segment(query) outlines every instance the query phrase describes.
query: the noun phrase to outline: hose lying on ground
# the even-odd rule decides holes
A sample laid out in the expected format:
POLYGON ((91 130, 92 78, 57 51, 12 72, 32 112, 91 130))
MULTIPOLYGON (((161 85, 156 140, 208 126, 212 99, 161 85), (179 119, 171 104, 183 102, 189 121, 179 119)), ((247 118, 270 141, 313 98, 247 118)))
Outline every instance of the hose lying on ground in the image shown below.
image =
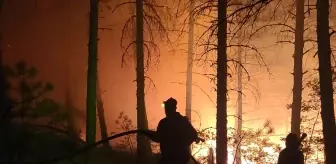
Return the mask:
MULTIPOLYGON (((92 144, 90 144, 72 153, 67 154, 62 156, 56 157, 45 161, 39 162, 35 162, 23 163, 26 164, 50 164, 64 160, 75 157, 76 156, 89 150, 101 144, 110 140, 111 140, 124 136, 132 134, 137 134, 137 133, 146 135, 147 134, 146 130, 131 130, 129 131, 128 131, 113 135, 107 138, 101 140, 92 144)), ((199 163, 195 160, 196 159, 192 157, 192 159, 195 163, 199 163)), ((203 139, 199 138, 199 140, 204 141, 203 139)))

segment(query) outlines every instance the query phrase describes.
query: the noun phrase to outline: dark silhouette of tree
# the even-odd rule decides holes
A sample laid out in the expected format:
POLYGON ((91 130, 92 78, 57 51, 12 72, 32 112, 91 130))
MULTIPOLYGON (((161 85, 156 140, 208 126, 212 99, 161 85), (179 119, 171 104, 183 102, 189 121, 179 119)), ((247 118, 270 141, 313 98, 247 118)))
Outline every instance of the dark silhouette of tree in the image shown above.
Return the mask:
MULTIPOLYGON (((206 56, 205 57, 204 61, 210 61, 212 66, 215 66, 217 71, 217 75, 210 75, 212 80, 216 81, 217 103, 217 115, 216 130, 217 134, 216 141, 216 162, 219 164, 227 163, 228 156, 227 155, 228 141, 227 134, 227 110, 228 76, 231 76, 228 70, 228 62, 232 62, 242 66, 238 61, 228 56, 227 49, 228 48, 242 47, 254 51, 260 58, 260 53, 255 47, 242 43, 232 44, 232 40, 236 38, 239 31, 245 31, 241 29, 251 26, 258 17, 262 9, 272 1, 257 1, 241 3, 237 3, 232 1, 210 1, 197 6, 194 13, 196 15, 201 15, 213 19, 210 24, 210 27, 207 27, 204 33, 199 37, 209 37, 204 42, 205 51, 200 57, 206 56), (208 53, 217 50, 216 60, 209 60, 208 53), (235 6, 234 10, 228 14, 227 11, 230 6, 235 6), (203 14, 209 12, 207 13, 217 12, 217 16, 209 14, 203 14)), ((244 66, 243 69, 247 72, 244 66)))
POLYGON ((216 140, 216 164, 227 164, 228 160, 227 141, 227 73, 228 75, 227 66, 227 0, 218 0, 218 7, 217 11, 218 13, 217 17, 218 21, 217 20, 218 25, 217 42, 218 46, 217 53, 217 101, 216 132, 217 135, 216 140))
MULTIPOLYGON (((101 136, 101 139, 105 139, 108 138, 107 125, 106 126, 105 114, 105 110, 102 95, 102 90, 99 83, 99 76, 97 79, 97 111, 99 123, 101 136)), ((102 145, 106 148, 111 148, 111 145, 110 147, 109 142, 106 142, 102 145)))
MULTIPOLYGON (((6 97, 7 97, 5 90, 5 85, 6 85, 4 72, 3 57, 3 44, 2 31, 0 31, 0 105, 0 124, 1 124, 6 114, 9 109, 8 110, 8 105, 9 105, 6 97)), ((2 9, 4 1, 5 0, 0 0, 0 14, 2 13, 2 9)))
POLYGON ((38 73, 37 69, 32 66, 28 66, 24 61, 20 61, 12 68, 8 66, 4 67, 6 80, 7 82, 7 87, 6 87, 8 94, 18 95, 10 97, 11 101, 16 104, 12 108, 12 117, 21 118, 21 122, 24 123, 24 119, 35 115, 34 112, 32 114, 30 111, 34 110, 33 105, 34 102, 37 102, 37 107, 40 98, 46 93, 53 89, 52 83, 42 81, 38 81, 35 79, 38 73), (15 82, 10 83, 9 80, 13 80, 15 82))
POLYGON ((187 67, 186 86, 186 110, 185 108, 186 115, 190 122, 191 118, 192 100, 192 72, 193 68, 194 52, 194 30, 195 18, 192 14, 195 7, 195 0, 190 0, 189 9, 188 31, 188 50, 187 67))
POLYGON ((97 65, 98 45, 97 41, 98 37, 98 0, 90 0, 90 19, 89 36, 88 53, 89 51, 88 58, 88 64, 87 81, 87 85, 86 114, 86 118, 87 116, 86 125, 86 141, 91 144, 95 142, 96 136, 96 95, 97 91, 96 87, 97 79, 97 65))
POLYGON ((317 13, 317 32, 318 50, 319 72, 320 89, 321 97, 321 115, 323 126, 323 133, 325 148, 324 146, 325 152, 325 158, 326 156, 325 163, 328 164, 332 164, 336 163, 336 158, 335 154, 336 150, 336 132, 335 117, 333 95, 332 73, 331 66, 331 49, 330 44, 329 21, 329 0, 317 0, 317 7, 316 5, 317 13))
POLYGON ((37 125, 44 125, 53 126, 62 129, 67 129, 68 123, 67 118, 68 120, 69 111, 63 111, 67 108, 60 105, 53 100, 52 99, 44 98, 45 94, 53 90, 53 87, 51 83, 43 81, 36 80, 38 73, 37 69, 33 66, 29 67, 22 60, 16 64, 14 68, 6 66, 5 68, 6 82, 8 83, 6 91, 11 95, 10 100, 14 104, 11 109, 10 118, 14 121, 20 121, 24 125, 28 124, 37 125))
MULTIPOLYGON (((135 5, 135 16, 133 13, 131 16, 126 22, 122 30, 121 46, 124 50, 122 57, 122 64, 125 64, 125 58, 130 54, 130 50, 135 44, 136 50, 131 55, 135 60, 136 70, 136 80, 137 86, 136 90, 137 104, 136 111, 137 109, 137 129, 148 129, 148 123, 146 111, 145 100, 145 81, 146 79, 152 82, 150 78, 146 74, 150 67, 153 62, 153 59, 159 56, 155 56, 159 51, 158 45, 155 43, 155 39, 160 38, 162 39, 166 37, 168 41, 168 35, 165 27, 163 23, 163 18, 161 18, 162 13, 159 10, 166 7, 159 5, 156 1, 150 0, 137 0, 135 1, 127 2, 119 4, 112 12, 114 12, 117 8, 127 4, 135 5), (124 45, 125 40, 129 36, 134 37, 134 32, 136 32, 135 40, 131 40, 129 44, 124 45), (136 30, 132 29, 132 26, 134 29, 134 18, 135 20, 136 30), (144 40, 144 31, 146 31, 146 37, 144 40), (154 35, 157 31, 160 36, 154 35), (133 56, 135 53, 135 57, 133 56)), ((150 142, 146 137, 141 135, 137 135, 137 154, 139 158, 138 162, 142 163, 146 163, 146 161, 149 157, 151 153, 151 146, 150 142)), ((169 14, 168 12, 163 14, 169 14)))
MULTIPOLYGON (((136 75, 137 87, 136 91, 137 101, 137 127, 140 129, 148 129, 148 123, 145 104, 145 68, 144 61, 145 63, 144 46, 144 37, 143 33, 144 27, 143 28, 144 17, 143 0, 136 0, 136 56, 136 60, 137 58, 136 67, 136 75)), ((146 137, 145 136, 139 135, 137 135, 137 153, 139 158, 139 162, 142 163, 146 163, 147 160, 148 162, 148 157, 150 156, 151 150, 150 144, 146 137)))
POLYGON ((295 31, 294 62, 294 74, 293 72, 294 79, 292 108, 291 127, 291 132, 297 134, 295 135, 300 136, 300 131, 301 113, 302 91, 303 90, 302 83, 303 70, 302 69, 302 63, 304 52, 303 53, 304 47, 304 8, 305 0, 296 0, 296 24, 295 31))
POLYGON ((312 23, 315 24, 309 17, 312 9, 309 5, 305 11, 305 0, 290 1, 286 1, 278 0, 275 2, 284 3, 284 5, 289 7, 284 10, 279 9, 275 11, 275 19, 269 21, 264 25, 258 28, 254 29, 256 33, 258 31, 264 28, 268 30, 276 31, 279 38, 278 39, 277 43, 291 43, 294 47, 294 52, 293 56, 294 60, 294 68, 293 77, 294 77, 292 102, 287 108, 292 110, 291 125, 291 132, 300 135, 301 109, 302 100, 303 80, 303 76, 309 71, 303 71, 303 56, 310 53, 316 48, 315 46, 316 40, 315 35, 313 35, 310 27, 312 23), (296 9, 296 13, 292 13, 294 9, 296 9))
POLYGON ((10 109, 10 111, 6 116, 6 124, 0 124, 6 126, 6 130, 1 128, 1 134, 7 134, 5 135, 1 135, 3 148, 9 150, 0 157, 4 157, 6 162, 6 155, 8 158, 9 162, 15 162, 26 159, 26 155, 31 153, 29 148, 30 140, 35 138, 39 133, 41 129, 49 131, 51 130, 54 134, 64 134, 71 136, 67 129, 68 121, 68 111, 65 111, 63 107, 53 100, 44 97, 45 94, 52 91, 53 87, 50 83, 43 81, 37 80, 38 71, 35 67, 29 66, 22 61, 20 61, 13 67, 4 67, 7 86, 5 91, 8 93, 8 99, 13 104, 10 109), (17 154, 18 158, 14 159, 17 154))

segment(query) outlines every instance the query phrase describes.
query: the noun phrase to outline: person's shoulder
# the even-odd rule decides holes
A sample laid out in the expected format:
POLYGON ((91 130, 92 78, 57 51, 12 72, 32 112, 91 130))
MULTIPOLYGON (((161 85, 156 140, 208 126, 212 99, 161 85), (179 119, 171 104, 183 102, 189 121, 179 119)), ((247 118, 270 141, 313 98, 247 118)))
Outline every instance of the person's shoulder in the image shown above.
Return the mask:
POLYGON ((290 153, 290 150, 287 148, 285 148, 281 150, 280 153, 281 154, 285 155, 286 154, 290 153))
POLYGON ((157 127, 157 130, 164 128, 166 125, 165 126, 166 122, 165 124, 166 120, 165 122, 166 119, 164 118, 160 120, 157 127))
POLYGON ((184 116, 182 115, 178 112, 176 112, 176 116, 178 116, 176 118, 180 119, 186 121, 184 120, 188 121, 189 120, 187 116, 184 116))
POLYGON ((279 153, 280 155, 285 153, 286 152, 286 148, 284 149, 282 149, 279 153))
POLYGON ((164 117, 166 118, 162 118, 159 122, 159 125, 165 123, 167 121, 167 117, 164 117))
POLYGON ((189 123, 189 120, 187 116, 182 116, 182 118, 184 121, 188 121, 189 123))
POLYGON ((189 124, 189 120, 187 116, 185 116, 179 115, 177 119, 178 119, 180 123, 187 124, 189 124))

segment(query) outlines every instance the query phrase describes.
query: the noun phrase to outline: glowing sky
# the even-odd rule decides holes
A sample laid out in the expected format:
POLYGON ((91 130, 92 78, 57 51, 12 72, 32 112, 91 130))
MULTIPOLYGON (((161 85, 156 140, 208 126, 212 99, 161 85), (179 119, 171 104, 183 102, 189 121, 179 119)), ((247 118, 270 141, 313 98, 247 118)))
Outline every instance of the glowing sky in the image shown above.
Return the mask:
MULTIPOLYGON (((41 78, 52 82, 55 86, 55 91, 49 95, 63 103, 65 96, 65 86, 70 85, 73 102, 78 109, 85 110, 87 55, 88 13, 88 4, 78 0, 58 1, 60 0, 39 1, 33 13, 33 7, 21 7, 30 4, 19 4, 18 0, 12 0, 6 4, 3 17, 5 49, 5 59, 7 63, 12 64, 19 59, 23 59, 39 68, 41 78)), ((265 68, 251 64, 247 66, 252 80, 245 85, 252 85, 244 90, 257 88, 259 93, 257 102, 255 95, 250 92, 245 92, 243 111, 244 111, 244 127, 259 127, 266 119, 270 119, 276 129, 276 134, 284 134, 290 117, 289 112, 285 106, 291 102, 292 74, 293 63, 292 59, 293 47, 285 45, 261 49, 272 75, 268 74, 265 68)), ((132 118, 135 119, 135 77, 133 65, 130 58, 127 67, 121 68, 120 30, 123 23, 122 13, 117 12, 115 17, 109 16, 101 19, 101 26, 113 28, 113 31, 100 31, 99 52, 99 75, 102 88, 105 92, 103 96, 106 112, 105 112, 109 130, 114 131, 113 122, 119 113, 123 111, 132 118)), ((157 122, 163 117, 164 113, 160 105, 162 101, 170 97, 175 97, 178 101, 178 110, 184 114, 185 102, 185 86, 177 83, 185 83, 186 55, 183 51, 171 52, 167 45, 160 46, 161 51, 160 64, 153 66, 149 74, 157 88, 149 87, 146 93, 146 105, 150 127, 156 127, 157 122)), ((201 127, 215 126, 215 106, 212 101, 216 101, 214 86, 208 79, 196 74, 193 78, 195 84, 203 89, 193 86, 192 108, 201 115, 201 127), (210 95, 211 101, 203 91, 210 95)), ((269 46, 274 45, 276 38, 268 35, 258 39, 255 44, 269 46)), ((232 93, 229 105, 229 114, 235 114, 235 93, 232 93)), ((211 69, 206 67, 195 67, 193 71, 201 73, 211 69)), ((194 126, 199 127, 200 119, 193 113, 194 126)), ((233 126, 233 117, 229 118, 229 125, 233 126)), ((307 63, 304 68, 310 67, 307 63)))

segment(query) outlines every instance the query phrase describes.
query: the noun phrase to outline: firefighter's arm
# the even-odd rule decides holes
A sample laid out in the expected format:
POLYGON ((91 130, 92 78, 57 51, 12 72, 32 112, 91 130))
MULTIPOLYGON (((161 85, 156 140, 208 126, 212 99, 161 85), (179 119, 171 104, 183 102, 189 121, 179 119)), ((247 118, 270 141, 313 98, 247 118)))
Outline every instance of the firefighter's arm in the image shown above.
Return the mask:
POLYGON ((193 142, 197 141, 195 142, 200 142, 197 140, 201 140, 200 139, 198 136, 198 134, 196 130, 188 120, 187 121, 186 119, 187 123, 188 128, 187 126, 188 132, 187 130, 188 136, 188 143, 190 146, 193 142))
POLYGON ((158 133, 156 131, 148 130, 144 130, 140 132, 143 133, 145 135, 151 140, 155 142, 159 142, 159 140, 158 133))
POLYGON ((142 133, 148 137, 148 138, 154 142, 155 142, 159 143, 160 141, 160 134, 162 130, 162 126, 163 126, 162 120, 161 120, 158 125, 157 130, 157 131, 148 130, 144 130, 142 133))

